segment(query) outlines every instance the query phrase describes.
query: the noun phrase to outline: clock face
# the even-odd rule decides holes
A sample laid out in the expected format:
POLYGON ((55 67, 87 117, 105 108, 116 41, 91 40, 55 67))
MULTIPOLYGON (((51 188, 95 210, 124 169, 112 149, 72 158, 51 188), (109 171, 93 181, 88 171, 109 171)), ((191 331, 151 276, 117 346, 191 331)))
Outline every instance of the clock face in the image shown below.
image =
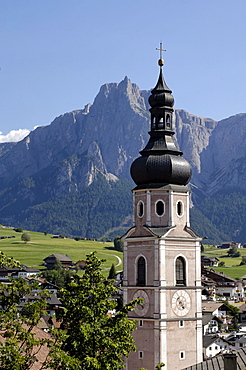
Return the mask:
POLYGON ((143 303, 139 305, 136 306, 134 310, 135 312, 138 316, 142 316, 146 314, 149 308, 149 299, 148 295, 145 291, 140 289, 141 290, 138 290, 134 293, 133 298, 134 299, 140 298, 144 299, 143 303))
POLYGON ((178 290, 173 294, 172 301, 172 308, 174 313, 178 316, 184 316, 189 312, 191 304, 191 300, 189 294, 184 290, 178 290))

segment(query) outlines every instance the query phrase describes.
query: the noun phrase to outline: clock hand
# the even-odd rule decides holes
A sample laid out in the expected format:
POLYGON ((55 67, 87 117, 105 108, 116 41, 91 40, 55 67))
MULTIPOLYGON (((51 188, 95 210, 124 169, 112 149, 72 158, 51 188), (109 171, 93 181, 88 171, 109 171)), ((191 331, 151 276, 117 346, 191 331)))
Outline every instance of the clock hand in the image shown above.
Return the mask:
POLYGON ((184 303, 183 303, 181 298, 180 297, 177 301, 180 308, 184 309, 185 307, 184 303))

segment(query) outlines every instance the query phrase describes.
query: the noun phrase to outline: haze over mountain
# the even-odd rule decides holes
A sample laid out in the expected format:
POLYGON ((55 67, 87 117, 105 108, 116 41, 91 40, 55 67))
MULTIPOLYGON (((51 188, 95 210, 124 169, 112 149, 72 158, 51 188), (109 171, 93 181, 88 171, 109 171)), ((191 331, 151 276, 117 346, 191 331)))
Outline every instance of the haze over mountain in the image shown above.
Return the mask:
MULTIPOLYGON (((36 128, 18 143, 0 143, 0 222, 33 230, 91 237, 100 237, 109 231, 118 234, 131 224, 130 218, 132 201, 130 189, 134 186, 131 181, 129 167, 148 140, 149 120, 148 101, 149 91, 142 91, 126 77, 119 83, 109 83, 102 86, 92 105, 88 104, 85 108, 64 114, 56 118, 50 125, 36 128)), ((244 214, 240 207, 244 203, 246 175, 244 170, 246 165, 245 154, 243 149, 246 137, 246 114, 239 114, 218 122, 208 118, 199 117, 177 108, 175 114, 175 137, 185 157, 191 164, 193 172, 191 183, 194 207, 192 219, 197 231, 209 237, 211 242, 219 242, 226 238, 234 239, 245 238, 243 226, 238 219, 232 223, 230 214, 240 212, 240 220, 244 214), (216 205, 217 194, 222 194, 228 207, 224 207, 218 216, 216 209, 211 210, 211 204, 216 205), (221 226, 223 215, 227 221, 221 226), (209 202, 212 196, 214 201, 209 202), (241 201, 235 201, 235 197, 241 201)))

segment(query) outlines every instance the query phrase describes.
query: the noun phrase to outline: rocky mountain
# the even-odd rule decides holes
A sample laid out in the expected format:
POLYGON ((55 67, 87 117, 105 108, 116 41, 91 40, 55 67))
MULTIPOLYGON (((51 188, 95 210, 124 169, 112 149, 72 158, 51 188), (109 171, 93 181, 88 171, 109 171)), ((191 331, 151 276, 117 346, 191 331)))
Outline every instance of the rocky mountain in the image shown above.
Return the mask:
POLYGON ((201 153, 200 157, 202 166, 200 174, 196 179, 196 184, 205 195, 212 195, 223 189, 223 190, 246 191, 246 156, 244 148, 246 141, 246 114, 239 114, 220 121, 214 129, 207 146, 201 153))
MULTIPOLYGON (((39 127, 20 142, 0 144, 0 222, 45 231, 56 232, 96 237, 103 235, 108 230, 124 224, 124 220, 131 212, 131 196, 130 189, 133 185, 129 173, 130 164, 147 142, 148 138, 149 121, 148 100, 149 92, 141 90, 126 77, 119 83, 111 83, 103 85, 93 103, 88 105, 83 109, 64 114, 54 120, 50 125, 39 127), (117 199, 121 193, 125 203, 119 206, 117 199), (105 226, 96 229, 91 226, 94 222, 105 226), (82 213, 77 212, 77 207, 84 209, 82 213), (105 205, 103 212, 101 208, 102 201, 105 205), (102 218, 106 218, 108 222, 102 222, 102 218), (53 221, 56 217, 61 221, 53 221), (100 189, 105 189, 103 194, 100 189), (74 217, 78 218, 75 223, 74 217)), ((246 178, 243 146, 246 133, 246 114, 240 114, 219 122, 193 115, 178 108, 175 112, 175 124, 176 140, 186 159, 191 163, 193 172, 191 183, 194 196, 193 201, 198 208, 206 198, 215 196, 219 191, 244 191, 246 178)), ((200 209, 201 217, 208 218, 200 209)))

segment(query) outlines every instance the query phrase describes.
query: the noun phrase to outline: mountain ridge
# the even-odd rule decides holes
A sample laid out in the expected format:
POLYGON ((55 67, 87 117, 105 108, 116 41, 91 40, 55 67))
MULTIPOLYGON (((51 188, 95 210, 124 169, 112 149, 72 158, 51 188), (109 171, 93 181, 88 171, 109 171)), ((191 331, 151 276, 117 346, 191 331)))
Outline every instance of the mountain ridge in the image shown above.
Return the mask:
MULTIPOLYGON (((18 143, 0 143, 0 222, 29 225, 33 216, 33 208, 48 202, 58 202, 66 196, 87 191, 92 184, 98 181, 111 189, 114 183, 128 181, 128 187, 133 186, 129 171, 129 167, 148 140, 149 122, 148 90, 142 90, 127 77, 119 83, 109 83, 102 86, 92 104, 87 104, 84 108, 63 114, 56 118, 47 126, 38 127, 18 143)), ((174 115, 175 138, 186 159, 191 163, 193 175, 191 181, 193 193, 193 204, 197 207, 208 197, 212 197, 222 190, 243 191, 246 178, 244 154, 240 149, 243 145, 246 133, 246 114, 239 114, 218 122, 212 119, 197 116, 177 108, 174 115)), ((124 213, 128 207, 125 207, 119 220, 120 224, 129 214, 124 213)), ((107 232, 106 227, 95 235, 84 235, 94 237, 107 232)), ((97 214, 94 222, 103 222, 97 214)), ((131 202, 131 194, 129 193, 127 202, 131 202)), ((107 225, 110 229, 117 226, 107 225)), ((93 222, 93 213, 89 219, 93 222)), ((36 230, 40 231, 53 231, 51 230, 36 230)), ((110 203, 110 190, 108 194, 110 203)), ((107 217, 107 211, 103 217, 107 217)))

